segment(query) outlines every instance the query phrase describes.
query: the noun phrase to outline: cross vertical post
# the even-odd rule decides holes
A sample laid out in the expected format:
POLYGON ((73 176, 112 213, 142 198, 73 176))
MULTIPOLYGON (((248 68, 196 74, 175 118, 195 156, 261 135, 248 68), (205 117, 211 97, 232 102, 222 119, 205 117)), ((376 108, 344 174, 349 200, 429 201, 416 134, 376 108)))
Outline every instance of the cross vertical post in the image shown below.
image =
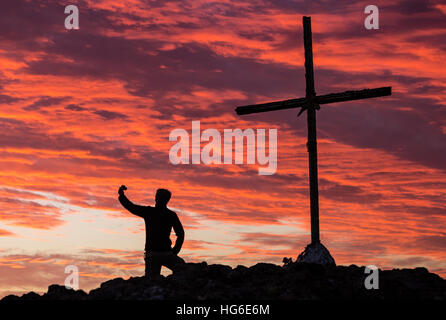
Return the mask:
POLYGON ((316 106, 315 99, 316 95, 314 85, 313 55, 312 44, 311 21, 311 17, 304 17, 303 18, 304 39, 305 57, 305 71, 306 85, 307 113, 308 141, 307 146, 309 157, 309 172, 310 194, 311 231, 311 243, 317 243, 320 241, 319 228, 319 210, 318 187, 317 149, 316 130, 316 106))

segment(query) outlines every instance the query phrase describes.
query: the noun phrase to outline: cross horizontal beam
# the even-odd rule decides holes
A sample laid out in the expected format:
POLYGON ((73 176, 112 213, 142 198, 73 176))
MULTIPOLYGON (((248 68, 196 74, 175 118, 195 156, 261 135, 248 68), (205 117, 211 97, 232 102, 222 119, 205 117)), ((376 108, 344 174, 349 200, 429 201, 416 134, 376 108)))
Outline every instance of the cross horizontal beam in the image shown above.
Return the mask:
MULTIPOLYGON (((391 95, 391 87, 381 87, 381 88, 357 90, 355 91, 349 91, 324 95, 316 96, 313 101, 314 104, 326 104, 346 101, 350 101, 391 95)), ((299 98, 297 99, 292 99, 274 102, 259 104, 236 107, 235 111, 239 115, 258 113, 272 111, 303 107, 308 103, 307 98, 299 98)))

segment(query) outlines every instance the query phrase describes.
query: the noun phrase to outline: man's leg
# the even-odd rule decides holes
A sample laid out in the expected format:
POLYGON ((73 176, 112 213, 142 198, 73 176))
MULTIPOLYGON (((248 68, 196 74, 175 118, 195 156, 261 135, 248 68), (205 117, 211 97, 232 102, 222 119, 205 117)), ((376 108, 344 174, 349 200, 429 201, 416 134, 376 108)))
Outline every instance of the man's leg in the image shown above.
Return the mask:
POLYGON ((149 278, 150 279, 156 278, 160 276, 161 268, 161 262, 159 258, 156 254, 152 253, 146 253, 145 258, 145 276, 149 278))
POLYGON ((182 268, 180 267, 185 263, 184 259, 183 259, 177 255, 171 252, 168 252, 164 257, 162 264, 163 265, 170 269, 173 273, 177 270, 182 268))

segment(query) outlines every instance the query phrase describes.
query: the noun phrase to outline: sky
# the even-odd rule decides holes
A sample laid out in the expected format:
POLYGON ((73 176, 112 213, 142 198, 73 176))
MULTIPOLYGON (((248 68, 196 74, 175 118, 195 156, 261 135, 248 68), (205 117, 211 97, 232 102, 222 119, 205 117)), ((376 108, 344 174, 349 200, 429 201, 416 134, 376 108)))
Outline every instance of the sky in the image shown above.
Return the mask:
POLYGON ((180 255, 187 261, 250 266, 262 261, 281 265, 283 257, 296 258, 310 241, 310 224, 305 115, 297 117, 298 109, 239 116, 233 111, 236 106, 305 96, 302 15, 311 15, 312 22, 316 93, 321 94, 392 85, 392 95, 388 97, 323 105, 317 113, 321 239, 339 265, 375 265, 382 269, 424 267, 446 278, 446 1, 374 1, 379 10, 379 29, 366 30, 364 8, 371 3, 360 1, 268 1, 136 0, 120 1, 100 0, 66 1, 44 0, 3 0, 0 9, 0 295, 45 292, 51 283, 64 284, 68 264, 78 267, 80 288, 88 291, 108 279, 143 275, 143 252, 145 237, 143 220, 125 211, 116 199, 119 185, 126 184, 128 197, 137 204, 153 205, 156 188, 168 188, 173 193, 169 207, 177 213, 185 228, 185 242, 180 255), (277 171, 271 175, 258 175, 259 164, 171 164, 169 133, 176 128, 191 131, 192 121, 200 121, 201 129, 277 129, 277 171), (66 30, 64 8, 68 3, 79 7, 79 29, 66 30))

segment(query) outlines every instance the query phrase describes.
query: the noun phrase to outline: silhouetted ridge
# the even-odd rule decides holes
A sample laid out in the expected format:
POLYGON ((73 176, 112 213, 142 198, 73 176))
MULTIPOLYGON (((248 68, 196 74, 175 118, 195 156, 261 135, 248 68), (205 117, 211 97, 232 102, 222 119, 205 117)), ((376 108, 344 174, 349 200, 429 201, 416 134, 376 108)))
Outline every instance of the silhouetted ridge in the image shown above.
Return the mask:
POLYGON ((88 294, 81 290, 76 291, 67 289, 61 285, 50 285, 47 293, 40 295, 32 292, 25 294, 20 297, 12 295, 4 297, 2 301, 16 300, 138 300, 185 299, 189 300, 260 299, 282 300, 295 299, 415 299, 439 299, 446 300, 446 280, 430 272, 426 268, 404 269, 397 269, 379 272, 379 290, 367 290, 364 285, 364 280, 369 275, 364 272, 365 268, 354 265, 348 266, 338 266, 288 262, 283 266, 264 263, 259 263, 251 267, 239 266, 235 268, 217 264, 209 265, 205 262, 199 263, 186 263, 183 269, 171 275, 155 280, 150 280, 144 277, 133 277, 127 280, 120 278, 112 279, 101 284, 99 288, 91 290, 88 294))

